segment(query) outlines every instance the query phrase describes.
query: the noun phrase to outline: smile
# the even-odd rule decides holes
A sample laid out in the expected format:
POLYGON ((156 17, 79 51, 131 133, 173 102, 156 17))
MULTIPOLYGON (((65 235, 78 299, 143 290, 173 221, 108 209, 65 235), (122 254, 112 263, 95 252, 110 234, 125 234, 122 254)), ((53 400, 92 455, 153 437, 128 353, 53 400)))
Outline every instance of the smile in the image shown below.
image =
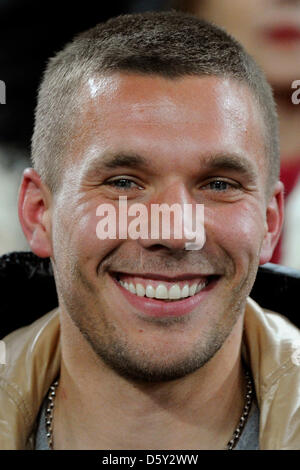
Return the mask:
POLYGON ((133 294, 137 296, 169 301, 178 300, 194 296, 207 286, 208 280, 203 278, 174 282, 168 282, 160 280, 151 279, 147 279, 140 277, 131 276, 118 274, 116 278, 120 285, 133 294))
POLYGON ((145 275, 132 275, 121 273, 115 273, 111 276, 116 285, 128 303, 136 309, 143 316, 161 317, 170 316, 180 316, 189 314, 199 305, 200 305, 210 292, 216 285, 220 277, 215 275, 201 276, 181 276, 173 279, 162 276, 149 274, 145 275))

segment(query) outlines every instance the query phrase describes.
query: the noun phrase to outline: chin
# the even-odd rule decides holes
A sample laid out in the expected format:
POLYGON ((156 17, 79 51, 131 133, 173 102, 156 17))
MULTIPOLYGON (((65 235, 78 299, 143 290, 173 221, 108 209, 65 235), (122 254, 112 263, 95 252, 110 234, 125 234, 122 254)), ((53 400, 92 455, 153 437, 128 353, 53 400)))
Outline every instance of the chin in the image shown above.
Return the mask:
POLYGON ((178 347, 171 351, 166 349, 155 348, 153 344, 149 347, 143 348, 143 344, 131 344, 123 338, 100 338, 93 333, 91 334, 85 333, 84 335, 92 347, 99 360, 118 375, 128 380, 134 381, 155 383, 162 382, 166 382, 183 378, 194 373, 210 361, 223 345, 228 335, 223 332, 223 334, 214 334, 207 338, 204 345, 202 340, 198 340, 188 351, 184 350, 180 351, 178 347))

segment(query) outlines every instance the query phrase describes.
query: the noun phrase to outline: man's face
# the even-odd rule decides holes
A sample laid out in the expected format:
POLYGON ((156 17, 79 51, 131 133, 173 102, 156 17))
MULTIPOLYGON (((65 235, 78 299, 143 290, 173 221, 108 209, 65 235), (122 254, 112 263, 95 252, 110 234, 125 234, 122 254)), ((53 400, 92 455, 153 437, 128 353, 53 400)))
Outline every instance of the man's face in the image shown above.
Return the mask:
POLYGON ((166 380, 186 375, 196 370, 209 360, 221 347, 241 315, 256 274, 266 229, 266 212, 265 189, 267 179, 262 119, 252 96, 247 88, 231 80, 212 77, 189 77, 173 80, 155 76, 117 74, 110 77, 92 79, 84 90, 81 111, 72 140, 71 150, 67 156, 62 185, 53 201, 52 216, 53 263, 61 309, 71 317, 99 357, 121 374, 148 380, 166 380), (128 205, 141 202, 150 211, 151 204, 204 204, 206 242, 200 251, 184 251, 185 239, 121 239, 99 240, 95 233, 99 218, 96 214, 97 207, 103 203, 118 206, 118 197, 127 195, 128 205), (160 284, 176 292, 188 292, 189 297, 177 300, 159 300, 131 293, 123 286, 141 284, 149 295, 155 295, 160 284), (200 292, 193 294, 189 289, 196 284, 200 292))

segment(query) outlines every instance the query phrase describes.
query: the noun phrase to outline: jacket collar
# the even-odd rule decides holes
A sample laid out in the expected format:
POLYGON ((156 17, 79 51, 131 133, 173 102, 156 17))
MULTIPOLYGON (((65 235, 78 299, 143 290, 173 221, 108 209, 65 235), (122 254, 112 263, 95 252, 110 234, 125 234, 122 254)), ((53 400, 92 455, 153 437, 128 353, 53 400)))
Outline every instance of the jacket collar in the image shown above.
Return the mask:
POLYGON ((39 319, 31 325, 15 331, 4 338, 6 349, 6 365, 0 365, 0 440, 5 449, 32 449, 34 445, 34 438, 33 434, 38 413, 43 400, 51 384, 59 373, 60 363, 60 333, 58 308, 39 319))

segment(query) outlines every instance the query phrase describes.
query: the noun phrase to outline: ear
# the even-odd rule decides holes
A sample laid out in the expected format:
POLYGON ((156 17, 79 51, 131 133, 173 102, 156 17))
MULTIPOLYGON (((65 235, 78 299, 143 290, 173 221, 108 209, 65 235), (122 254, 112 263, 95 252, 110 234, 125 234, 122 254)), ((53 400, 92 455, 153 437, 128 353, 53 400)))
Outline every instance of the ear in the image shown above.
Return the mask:
POLYGON ((51 227, 51 203, 52 199, 50 191, 46 185, 42 183, 41 179, 37 172, 32 168, 27 168, 24 172, 19 194, 18 212, 20 221, 24 234, 28 241, 32 251, 38 256, 43 258, 52 256, 51 227))
POLYGON ((260 264, 264 264, 270 261, 272 255, 280 236, 283 224, 284 210, 284 188, 283 183, 279 181, 276 185, 272 195, 266 208, 266 225, 265 234, 260 255, 260 264))

